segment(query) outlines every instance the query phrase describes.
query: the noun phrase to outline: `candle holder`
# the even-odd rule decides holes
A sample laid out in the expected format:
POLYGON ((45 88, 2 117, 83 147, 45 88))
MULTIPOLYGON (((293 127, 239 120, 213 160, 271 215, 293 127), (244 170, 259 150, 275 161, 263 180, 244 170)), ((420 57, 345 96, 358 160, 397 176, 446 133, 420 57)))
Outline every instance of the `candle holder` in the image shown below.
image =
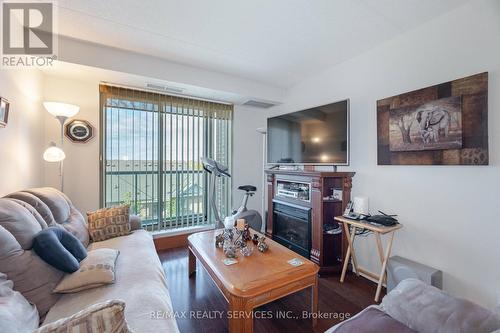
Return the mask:
POLYGON ((240 249, 240 253, 245 257, 247 257, 251 255, 253 253, 254 247, 253 245, 246 245, 240 249))
POLYGON ((229 258, 236 258, 237 256, 236 248, 234 244, 228 239, 224 240, 223 251, 226 257, 229 258))
POLYGON ((240 252, 245 256, 249 256, 253 251, 253 246, 251 250, 247 249, 243 251, 242 250, 247 247, 247 242, 252 240, 250 232, 249 225, 245 223, 243 230, 239 230, 238 228, 224 229, 220 234, 216 235, 215 240, 215 245, 218 249, 222 247, 225 255, 229 258, 236 258, 236 250, 240 248, 240 252), (245 255, 244 252, 249 254, 245 255))

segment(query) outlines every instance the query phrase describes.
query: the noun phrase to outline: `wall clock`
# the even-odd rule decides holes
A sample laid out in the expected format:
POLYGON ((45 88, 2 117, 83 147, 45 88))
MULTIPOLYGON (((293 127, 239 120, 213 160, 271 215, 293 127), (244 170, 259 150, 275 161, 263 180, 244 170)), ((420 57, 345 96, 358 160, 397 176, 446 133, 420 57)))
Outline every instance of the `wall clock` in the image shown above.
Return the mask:
POLYGON ((70 139, 72 142, 79 143, 85 143, 91 140, 94 136, 94 129, 92 125, 88 122, 84 120, 71 120, 65 127, 65 133, 66 137, 70 139))

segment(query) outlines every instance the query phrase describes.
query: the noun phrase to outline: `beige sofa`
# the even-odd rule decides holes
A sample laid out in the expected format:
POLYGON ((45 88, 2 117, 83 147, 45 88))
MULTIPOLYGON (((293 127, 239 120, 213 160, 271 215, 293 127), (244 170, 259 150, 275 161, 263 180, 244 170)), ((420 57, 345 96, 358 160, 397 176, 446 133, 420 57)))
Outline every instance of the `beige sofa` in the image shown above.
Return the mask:
POLYGON ((41 325, 69 316, 93 304, 112 299, 121 299, 126 303, 125 316, 130 328, 135 332, 179 332, 174 318, 170 316, 173 312, 165 275, 160 261, 157 255, 151 235, 140 228, 140 220, 131 216, 131 221, 133 232, 129 235, 94 243, 90 242, 85 220, 63 193, 51 188, 39 188, 14 193, 0 199, 0 272, 6 274, 9 280, 14 281, 14 289, 20 292, 27 300, 36 305, 41 319, 41 325), (49 226, 63 227, 80 239, 89 250, 100 248, 112 248, 120 251, 116 266, 116 280, 114 284, 69 294, 55 295, 52 291, 64 274, 46 263, 31 250, 34 236, 40 231, 49 226))

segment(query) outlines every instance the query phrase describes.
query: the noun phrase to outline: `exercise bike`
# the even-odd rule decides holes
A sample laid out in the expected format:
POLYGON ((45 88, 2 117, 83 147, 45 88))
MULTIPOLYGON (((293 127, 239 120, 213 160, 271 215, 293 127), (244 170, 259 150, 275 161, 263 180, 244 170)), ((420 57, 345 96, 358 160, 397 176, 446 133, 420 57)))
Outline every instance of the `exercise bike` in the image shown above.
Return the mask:
MULTIPOLYGON (((228 167, 217 162, 215 160, 203 157, 202 160, 203 168, 210 176, 210 193, 211 191, 210 202, 214 214, 217 228, 222 228, 224 225, 216 205, 216 182, 218 177, 231 177, 228 171, 228 167)), ((259 212, 255 210, 251 210, 247 209, 247 205, 249 197, 253 196, 257 189, 255 186, 249 185, 243 185, 238 187, 239 190, 245 191, 240 207, 237 209, 232 211, 230 218, 235 221, 239 219, 244 219, 249 226, 256 231, 260 231, 262 227, 262 218, 259 212)))

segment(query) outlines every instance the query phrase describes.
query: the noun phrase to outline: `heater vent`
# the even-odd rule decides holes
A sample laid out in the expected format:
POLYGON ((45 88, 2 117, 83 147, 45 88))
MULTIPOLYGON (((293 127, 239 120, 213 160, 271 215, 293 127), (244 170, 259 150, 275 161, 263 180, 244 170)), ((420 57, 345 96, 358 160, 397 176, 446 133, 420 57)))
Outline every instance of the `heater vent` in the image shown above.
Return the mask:
POLYGON ((150 89, 168 92, 176 93, 180 93, 184 92, 184 89, 176 87, 171 87, 158 84, 151 83, 147 83, 146 86, 150 89))
POLYGON ((244 103, 243 104, 243 105, 248 106, 259 108, 264 108, 266 109, 275 106, 276 104, 270 102, 266 102, 254 100, 249 100, 244 103))

